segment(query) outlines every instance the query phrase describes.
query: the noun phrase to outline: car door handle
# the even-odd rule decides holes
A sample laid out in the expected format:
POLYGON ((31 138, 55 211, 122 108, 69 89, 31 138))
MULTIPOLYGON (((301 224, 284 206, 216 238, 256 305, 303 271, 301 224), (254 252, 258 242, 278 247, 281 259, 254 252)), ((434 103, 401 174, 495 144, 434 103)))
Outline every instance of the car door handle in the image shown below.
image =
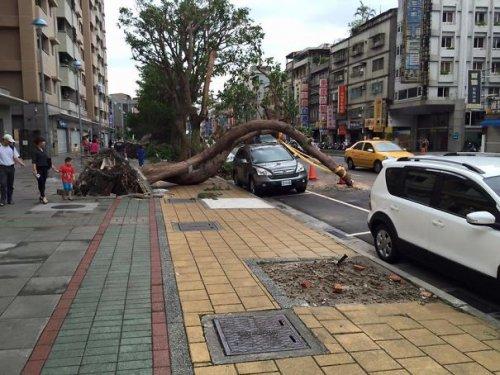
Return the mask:
POLYGON ((445 226, 445 225, 442 221, 438 220, 433 220, 432 223, 434 226, 441 228, 444 228, 445 226))
POLYGON ((398 206, 394 205, 390 205, 390 209, 396 212, 399 212, 400 210, 398 206))

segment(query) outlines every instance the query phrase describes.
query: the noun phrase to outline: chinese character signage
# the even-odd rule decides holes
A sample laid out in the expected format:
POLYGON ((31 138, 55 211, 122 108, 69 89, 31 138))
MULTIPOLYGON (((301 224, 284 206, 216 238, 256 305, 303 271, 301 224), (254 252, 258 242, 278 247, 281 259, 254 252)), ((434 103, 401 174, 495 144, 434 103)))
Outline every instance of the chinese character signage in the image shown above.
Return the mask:
POLYGON ((383 105, 383 99, 380 97, 379 97, 375 99, 374 104, 374 118, 378 120, 382 119, 383 105))
POLYGON ((468 99, 467 108, 472 109, 481 109, 481 70, 469 70, 468 77, 468 99))
POLYGON ((424 10, 425 0, 405 0, 405 4, 403 18, 403 24, 402 28, 403 36, 402 70, 402 82, 406 83, 413 82, 419 82, 421 77, 422 42, 423 28, 427 26, 424 23, 424 10))
POLYGON ((301 114, 301 123, 304 127, 309 125, 309 107, 308 109, 309 103, 308 99, 309 95, 309 87, 307 83, 302 83, 300 87, 300 106, 299 110, 301 114))
POLYGON ((342 85, 338 87, 338 108, 337 113, 340 115, 345 115, 347 110, 347 87, 346 85, 342 85))
POLYGON ((333 105, 328 105, 327 108, 327 129, 335 129, 335 123, 334 110, 333 105))

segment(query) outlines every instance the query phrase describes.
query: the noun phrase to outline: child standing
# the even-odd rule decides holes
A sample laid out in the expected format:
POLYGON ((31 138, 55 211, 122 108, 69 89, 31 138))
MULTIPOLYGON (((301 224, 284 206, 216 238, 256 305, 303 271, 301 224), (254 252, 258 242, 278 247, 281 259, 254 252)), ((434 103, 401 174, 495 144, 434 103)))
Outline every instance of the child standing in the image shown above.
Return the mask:
POLYGON ((72 158, 68 157, 65 159, 65 163, 58 168, 58 171, 61 175, 63 186, 64 192, 63 199, 66 199, 66 196, 69 200, 73 200, 72 195, 73 188, 73 184, 75 179, 75 171, 72 165, 72 158))
POLYGON ((144 165, 144 164, 146 156, 146 151, 143 145, 141 144, 139 144, 136 153, 137 151, 137 156, 140 168, 141 167, 144 165))

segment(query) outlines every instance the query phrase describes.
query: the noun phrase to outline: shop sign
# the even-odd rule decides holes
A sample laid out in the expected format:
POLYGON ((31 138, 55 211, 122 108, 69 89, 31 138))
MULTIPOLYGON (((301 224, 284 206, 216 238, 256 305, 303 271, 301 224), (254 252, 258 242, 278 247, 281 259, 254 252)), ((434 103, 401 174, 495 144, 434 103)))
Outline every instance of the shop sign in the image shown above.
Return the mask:
POLYGON ((333 109, 333 105, 328 105, 327 108, 327 129, 335 129, 335 117, 333 109))
POLYGON ((362 128, 362 124, 363 123, 359 122, 352 121, 348 123, 348 129, 351 130, 361 129, 362 128))
POLYGON ((328 94, 328 89, 326 88, 320 88, 319 91, 319 96, 322 97, 322 96, 326 97, 328 94))
POLYGON ((468 99, 467 108, 472 109, 482 109, 481 102, 481 70, 469 70, 468 75, 468 99))
POLYGON ((328 87, 328 83, 327 79, 320 79, 319 82, 319 87, 322 88, 326 88, 328 87))
POLYGON ((338 111, 337 111, 339 115, 345 115, 347 110, 347 87, 346 85, 342 85, 338 87, 338 111))
POLYGON ((372 130, 373 131, 375 127, 376 121, 376 119, 374 118, 368 118, 366 119, 365 120, 365 128, 368 128, 368 130, 372 130))
POLYGON ((309 114, 309 110, 308 107, 302 107, 300 110, 300 114, 303 115, 307 115, 309 114))
POLYGON ((380 97, 379 97, 375 99, 374 104, 374 118, 377 119, 382 119, 383 109, 383 99, 380 97))
POLYGON ((403 63, 402 81, 406 83, 411 82, 420 82, 421 70, 420 64, 421 62, 421 50, 422 32, 424 15, 424 4, 425 0, 405 0, 405 4, 403 18, 403 24, 402 28, 403 32, 403 40, 404 50, 402 55, 403 63))
POLYGON ((344 135, 344 137, 347 133, 346 125, 344 124, 339 124, 338 131, 338 135, 344 135))
POLYGON ((327 103, 327 97, 325 96, 320 96, 319 99, 319 104, 322 105, 326 105, 327 103))
POLYGON ((376 133, 383 133, 384 131, 384 124, 381 119, 376 119, 373 130, 376 133))

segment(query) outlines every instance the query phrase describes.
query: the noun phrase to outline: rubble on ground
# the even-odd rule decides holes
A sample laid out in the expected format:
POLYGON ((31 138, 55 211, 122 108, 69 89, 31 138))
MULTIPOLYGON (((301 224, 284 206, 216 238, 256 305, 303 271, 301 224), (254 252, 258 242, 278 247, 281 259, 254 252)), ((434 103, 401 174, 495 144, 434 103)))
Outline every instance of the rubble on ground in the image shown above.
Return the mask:
POLYGON ((113 194, 119 196, 133 194, 137 194, 150 195, 150 188, 145 179, 140 172, 132 167, 122 156, 112 149, 104 149, 98 155, 87 157, 84 163, 84 169, 79 175, 75 185, 75 194, 85 196, 109 196, 113 194))

